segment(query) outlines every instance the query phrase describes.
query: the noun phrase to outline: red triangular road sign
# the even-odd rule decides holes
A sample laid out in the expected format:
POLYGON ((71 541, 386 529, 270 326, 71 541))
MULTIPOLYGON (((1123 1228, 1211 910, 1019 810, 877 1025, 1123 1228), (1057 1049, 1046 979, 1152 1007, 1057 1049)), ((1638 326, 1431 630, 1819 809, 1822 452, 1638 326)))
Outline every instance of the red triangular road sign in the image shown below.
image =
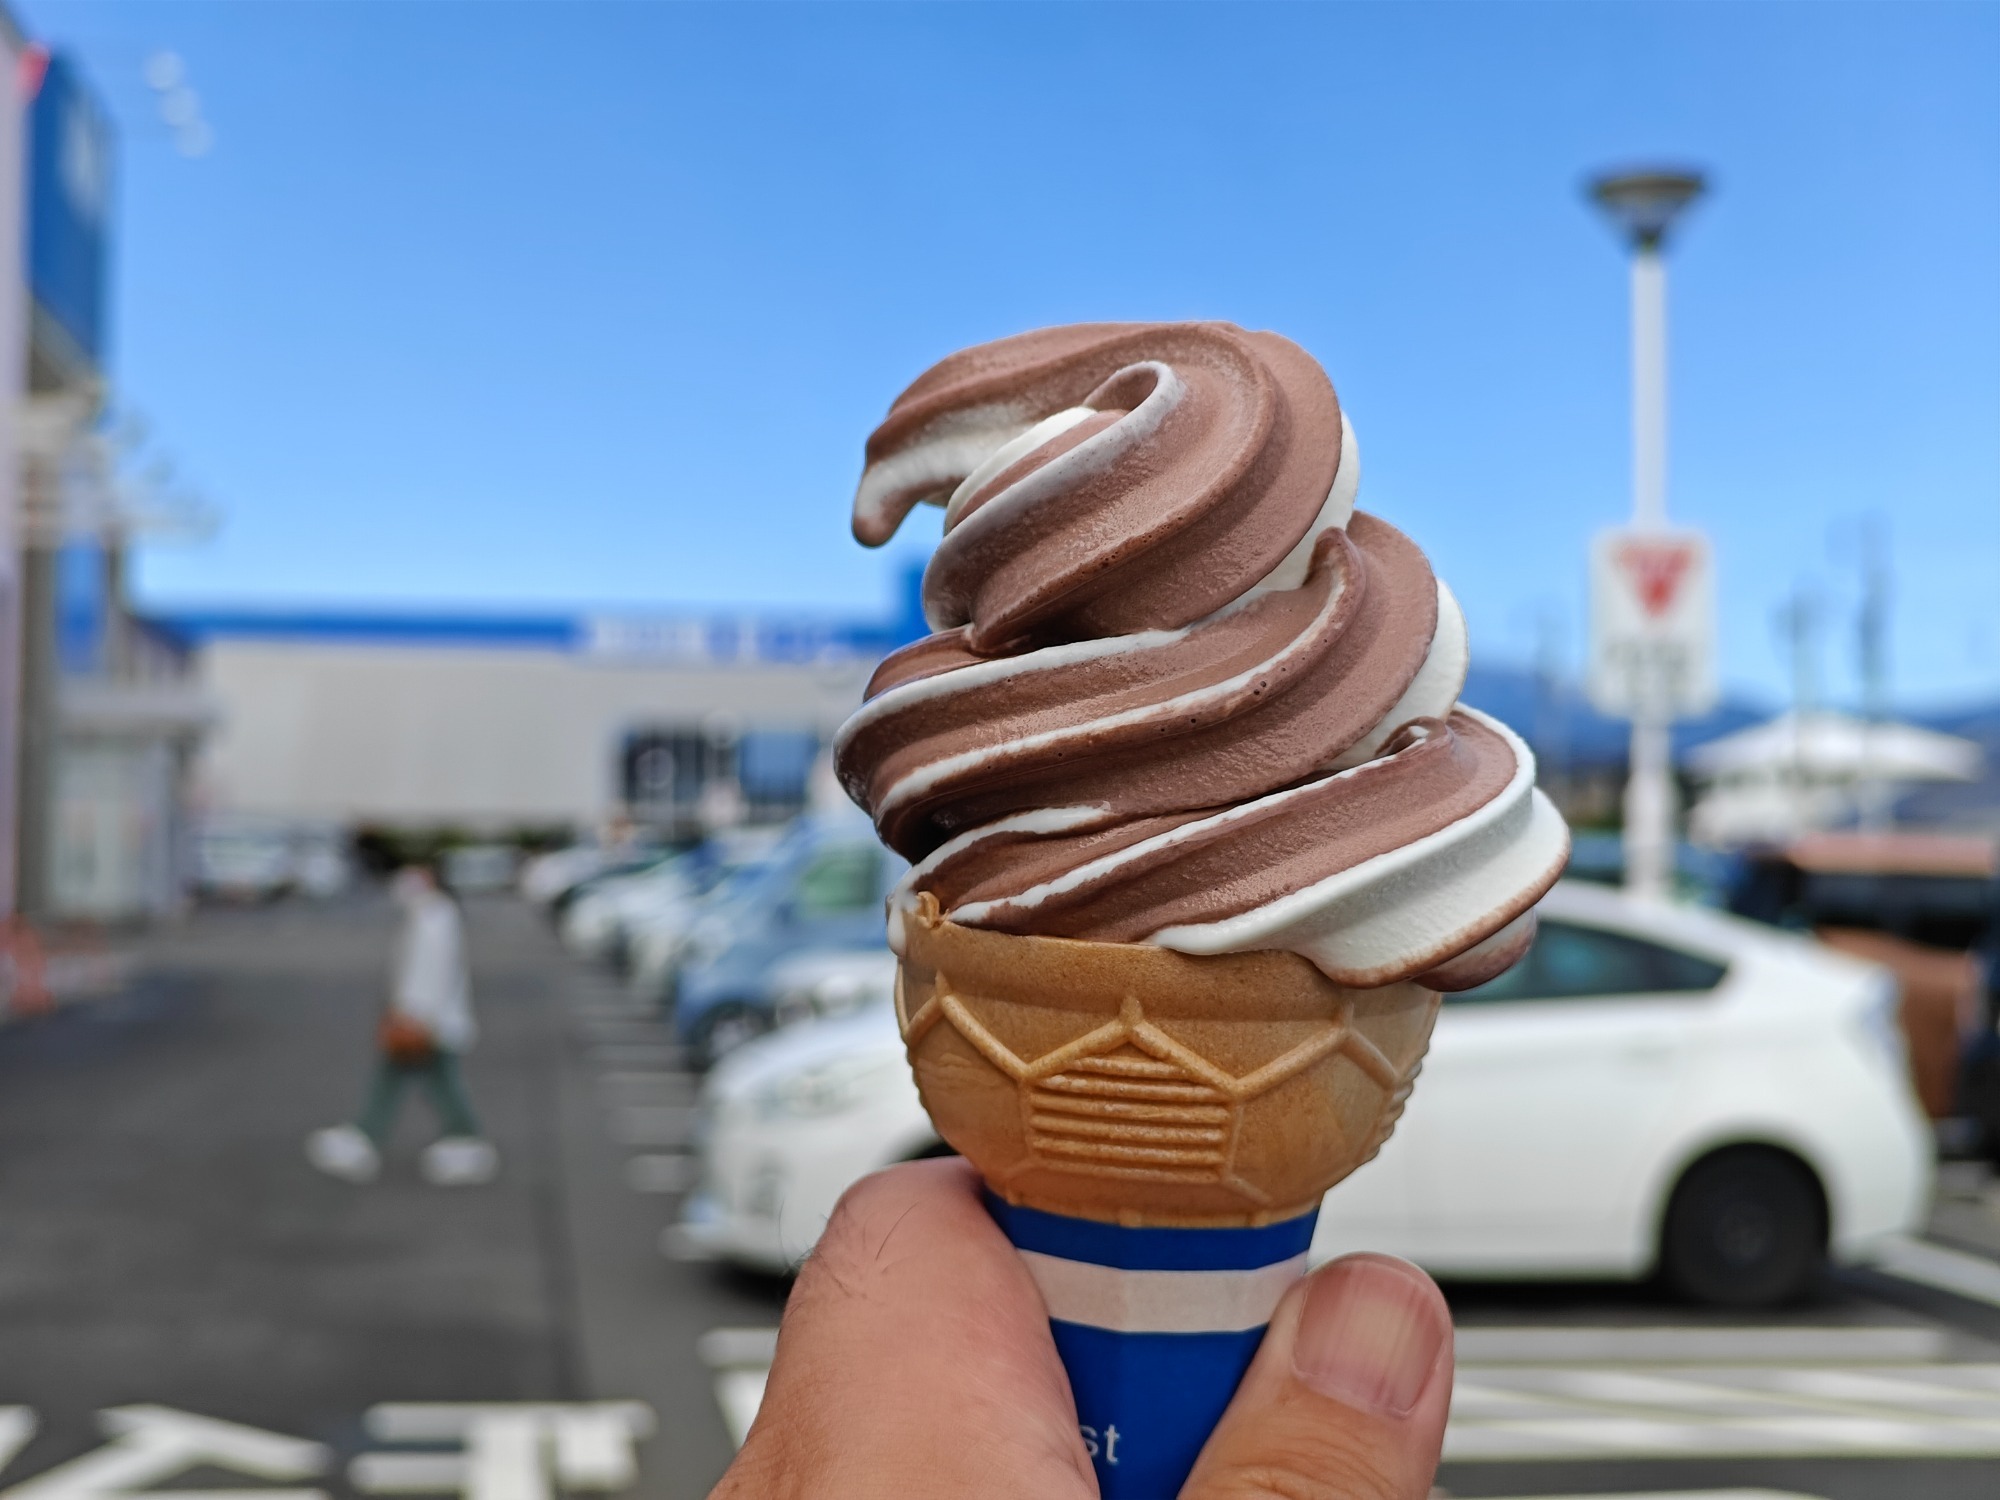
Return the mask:
POLYGON ((1616 561, 1629 578, 1644 612, 1651 617, 1663 616, 1673 605, 1681 584, 1693 562, 1694 548, 1686 541, 1629 541, 1617 548, 1616 561))

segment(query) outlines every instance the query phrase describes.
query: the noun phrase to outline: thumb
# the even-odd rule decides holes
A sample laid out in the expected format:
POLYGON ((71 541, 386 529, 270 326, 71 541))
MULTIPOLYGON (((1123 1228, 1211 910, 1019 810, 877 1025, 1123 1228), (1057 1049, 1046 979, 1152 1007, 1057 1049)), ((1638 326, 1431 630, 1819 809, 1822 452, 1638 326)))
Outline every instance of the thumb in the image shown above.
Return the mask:
POLYGON ((1181 1492, 1181 1500, 1419 1500, 1428 1496, 1440 1453, 1451 1395, 1453 1343, 1449 1309, 1428 1276, 1409 1263, 1380 1255, 1354 1255, 1332 1262, 1292 1289, 1281 1302, 1250 1369, 1181 1492))

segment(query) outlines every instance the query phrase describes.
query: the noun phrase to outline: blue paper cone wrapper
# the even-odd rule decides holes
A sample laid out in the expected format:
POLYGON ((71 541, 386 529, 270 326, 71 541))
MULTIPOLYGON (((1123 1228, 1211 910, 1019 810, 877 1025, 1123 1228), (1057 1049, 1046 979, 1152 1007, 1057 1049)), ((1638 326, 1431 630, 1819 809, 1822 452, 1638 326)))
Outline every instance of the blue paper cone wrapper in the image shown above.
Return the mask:
POLYGON ((1070 1380, 1084 1442, 1094 1464, 1103 1500, 1173 1500, 1236 1390, 1282 1294, 1303 1272, 1317 1211, 1266 1227, 1225 1229, 1132 1228, 1011 1205, 988 1193, 989 1210, 1021 1255, 1044 1297, 1056 1346, 1070 1380))

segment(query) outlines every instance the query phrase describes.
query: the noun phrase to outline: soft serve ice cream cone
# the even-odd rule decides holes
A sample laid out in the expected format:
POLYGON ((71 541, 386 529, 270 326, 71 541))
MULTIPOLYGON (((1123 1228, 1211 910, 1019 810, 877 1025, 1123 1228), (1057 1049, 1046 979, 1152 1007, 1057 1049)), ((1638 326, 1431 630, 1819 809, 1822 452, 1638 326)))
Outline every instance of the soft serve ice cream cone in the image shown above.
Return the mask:
POLYGON ((1533 936, 1533 907, 1567 858, 1567 830, 1533 783, 1533 757, 1505 725, 1456 704, 1468 657, 1462 613, 1408 537, 1354 506, 1360 466, 1352 432, 1319 365, 1288 340, 1223 324, 1138 324, 1047 329, 957 353, 918 378, 871 438, 855 510, 856 536, 879 545, 917 502, 943 504, 945 535, 924 576, 931 635, 889 656, 835 746, 842 784, 914 868, 892 902, 891 942, 902 962, 898 1012, 925 1104, 945 1139, 974 1162, 1043 1290, 1106 1496, 1172 1494, 1244 1367, 1287 1279, 1298 1273, 1321 1194, 1380 1149, 1409 1095, 1442 991, 1482 983, 1518 959, 1533 936))

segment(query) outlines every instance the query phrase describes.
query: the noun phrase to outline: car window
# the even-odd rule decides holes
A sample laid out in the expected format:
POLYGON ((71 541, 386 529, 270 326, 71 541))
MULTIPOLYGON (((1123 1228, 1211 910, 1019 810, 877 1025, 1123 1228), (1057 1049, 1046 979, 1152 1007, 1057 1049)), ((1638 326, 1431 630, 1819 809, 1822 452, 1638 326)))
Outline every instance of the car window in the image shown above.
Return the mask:
POLYGON ((870 846, 852 845, 826 849, 815 855, 799 876, 794 898, 797 911, 804 917, 825 917, 878 909, 881 899, 878 883, 882 852, 870 846))
POLYGON ((1623 934, 1545 918, 1527 955, 1506 974, 1473 989, 1445 996, 1448 1004, 1583 998, 1641 994, 1706 992, 1716 987, 1726 971, 1725 966, 1672 947, 1623 934))

